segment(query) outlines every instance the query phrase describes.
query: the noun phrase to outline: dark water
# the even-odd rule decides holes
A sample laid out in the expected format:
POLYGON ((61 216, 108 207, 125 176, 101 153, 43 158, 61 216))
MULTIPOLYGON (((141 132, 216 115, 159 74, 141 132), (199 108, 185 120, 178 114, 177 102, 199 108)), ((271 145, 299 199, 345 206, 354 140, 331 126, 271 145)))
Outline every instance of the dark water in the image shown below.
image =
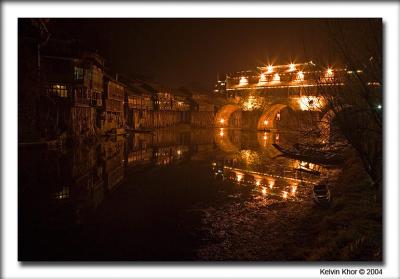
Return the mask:
POLYGON ((278 156, 280 153, 270 144, 277 142, 288 146, 299 140, 296 135, 232 130, 193 130, 182 132, 171 130, 161 130, 151 134, 138 134, 110 139, 91 147, 83 147, 70 150, 50 150, 27 148, 19 148, 19 260, 214 260, 236 259, 232 242, 242 250, 236 254, 244 254, 239 259, 268 260, 268 257, 257 252, 247 243, 258 235, 257 223, 264 218, 277 230, 286 225, 275 216, 294 204, 299 208, 312 202, 311 186, 327 173, 322 167, 278 156), (302 168, 313 169, 321 172, 320 177, 300 170, 302 168))

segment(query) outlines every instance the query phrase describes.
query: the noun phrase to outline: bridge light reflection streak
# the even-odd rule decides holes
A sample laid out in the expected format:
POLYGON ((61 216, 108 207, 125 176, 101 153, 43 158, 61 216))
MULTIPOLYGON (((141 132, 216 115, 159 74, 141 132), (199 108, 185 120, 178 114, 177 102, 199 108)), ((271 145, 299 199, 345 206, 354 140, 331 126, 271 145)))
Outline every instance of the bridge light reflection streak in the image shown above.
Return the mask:
POLYGON ((292 186, 291 189, 291 193, 294 197, 295 196, 297 189, 297 185, 296 184, 292 186))
POLYGON ((268 194, 267 193, 267 188, 263 187, 261 189, 261 193, 264 195, 268 194))
MULTIPOLYGON (((275 179, 281 179, 289 181, 291 181, 294 183, 299 184, 299 183, 312 185, 317 184, 306 180, 295 178, 287 176, 272 174, 249 170, 245 170, 245 173, 251 175, 259 177, 268 177, 268 184, 270 188, 273 188, 275 184, 275 179)), ((223 166, 224 171, 231 171, 237 174, 240 174, 242 180, 244 170, 242 169, 227 166, 223 166)))

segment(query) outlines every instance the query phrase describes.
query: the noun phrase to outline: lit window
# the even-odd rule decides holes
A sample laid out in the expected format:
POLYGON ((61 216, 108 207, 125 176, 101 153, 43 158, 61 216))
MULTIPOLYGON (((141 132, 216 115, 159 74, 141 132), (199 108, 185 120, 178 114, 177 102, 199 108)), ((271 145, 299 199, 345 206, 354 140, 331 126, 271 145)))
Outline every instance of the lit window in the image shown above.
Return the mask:
POLYGON ((79 80, 83 79, 83 68, 77 67, 75 67, 74 70, 74 78, 75 80, 79 80))
POLYGON ((297 79, 296 77, 297 81, 304 81, 304 73, 301 71, 300 70, 297 74, 297 79))
POLYGON ((276 73, 273 78, 273 81, 279 82, 280 81, 280 77, 278 73, 276 73))
POLYGON ((67 90, 66 85, 53 84, 50 89, 50 93, 64 98, 68 97, 68 93, 67 90))
POLYGON ((240 85, 244 85, 248 83, 248 79, 245 77, 241 77, 239 83, 240 85))

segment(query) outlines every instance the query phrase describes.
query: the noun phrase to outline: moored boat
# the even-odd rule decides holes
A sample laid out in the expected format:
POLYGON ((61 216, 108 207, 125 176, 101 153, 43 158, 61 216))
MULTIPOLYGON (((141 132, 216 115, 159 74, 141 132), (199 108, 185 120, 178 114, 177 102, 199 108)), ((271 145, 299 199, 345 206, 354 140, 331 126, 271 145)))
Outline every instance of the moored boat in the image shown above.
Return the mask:
POLYGON ((285 148, 279 145, 274 143, 273 146, 278 150, 284 154, 284 156, 309 162, 318 164, 329 165, 336 165, 340 164, 344 162, 344 158, 339 154, 317 151, 309 149, 303 149, 292 147, 294 148, 285 148))
POLYGON ((328 205, 331 201, 331 194, 327 184, 317 184, 319 185, 314 185, 313 190, 313 196, 314 200, 317 204, 324 205, 328 205))

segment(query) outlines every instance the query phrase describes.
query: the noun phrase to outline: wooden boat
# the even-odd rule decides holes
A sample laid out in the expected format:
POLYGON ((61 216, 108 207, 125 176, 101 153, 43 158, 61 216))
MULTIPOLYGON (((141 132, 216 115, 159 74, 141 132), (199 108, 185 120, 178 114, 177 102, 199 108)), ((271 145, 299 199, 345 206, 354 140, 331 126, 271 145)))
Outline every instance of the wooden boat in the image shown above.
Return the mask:
POLYGON ((340 164, 344 162, 344 158, 339 154, 317 151, 310 149, 300 149, 294 147, 290 149, 286 149, 279 145, 274 143, 273 146, 278 150, 284 154, 284 156, 296 159, 303 161, 319 164, 328 165, 335 165, 340 164))
POLYGON ((303 172, 314 175, 319 176, 320 176, 321 173, 318 171, 310 169, 304 168, 295 168, 295 170, 302 172, 303 172))
POLYGON ((327 184, 317 184, 319 185, 314 185, 313 190, 313 195, 314 201, 318 204, 322 205, 326 205, 330 204, 331 200, 331 195, 328 187, 327 184))
POLYGON ((153 130, 147 129, 149 130, 143 129, 139 129, 125 128, 125 130, 131 133, 148 133, 150 134, 154 132, 153 130))

